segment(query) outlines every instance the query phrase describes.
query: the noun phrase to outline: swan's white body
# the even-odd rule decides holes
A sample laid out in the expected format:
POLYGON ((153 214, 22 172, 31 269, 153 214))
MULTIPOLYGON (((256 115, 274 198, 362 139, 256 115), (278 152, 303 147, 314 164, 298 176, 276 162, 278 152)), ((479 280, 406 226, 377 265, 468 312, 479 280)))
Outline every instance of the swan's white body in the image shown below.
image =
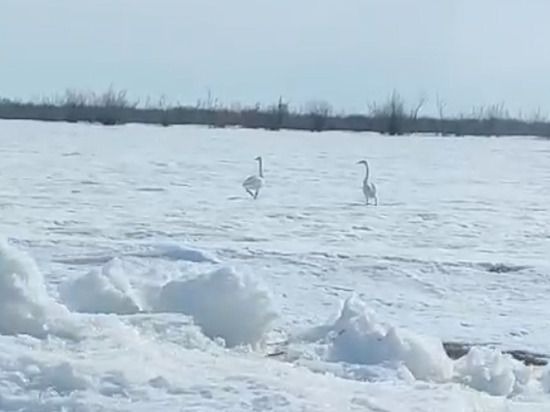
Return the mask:
POLYGON ((359 164, 363 164, 366 170, 365 177, 363 181, 363 186, 362 188, 364 196, 365 196, 366 204, 369 204, 369 199, 373 199, 376 206, 378 204, 377 189, 374 183, 369 183, 369 166, 367 160, 362 160, 357 163, 359 164))
POLYGON ((263 157, 259 156, 254 159, 258 161, 259 171, 258 175, 253 175, 248 177, 242 184, 245 189, 250 196, 256 199, 262 187, 264 186, 265 182, 263 175, 263 169, 262 158, 263 157))

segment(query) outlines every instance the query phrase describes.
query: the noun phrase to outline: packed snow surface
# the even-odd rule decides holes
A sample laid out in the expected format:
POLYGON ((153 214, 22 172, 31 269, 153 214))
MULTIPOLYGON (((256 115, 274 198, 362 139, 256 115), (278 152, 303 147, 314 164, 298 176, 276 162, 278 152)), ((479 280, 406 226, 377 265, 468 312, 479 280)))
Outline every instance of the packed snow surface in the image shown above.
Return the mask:
POLYGON ((526 366, 502 351, 518 349, 550 354, 547 319, 550 290, 550 140, 526 137, 494 138, 391 137, 372 134, 281 132, 131 125, 111 127, 14 121, 0 121, 0 339, 0 411, 246 411, 550 411, 550 366, 526 366), (361 188, 364 169, 356 161, 366 158, 379 193, 379 206, 365 206, 361 188), (258 154, 264 158, 265 187, 255 201, 243 190, 242 181, 256 171, 258 154), (473 342, 474 348, 461 359, 451 360, 442 346, 443 341, 473 342))

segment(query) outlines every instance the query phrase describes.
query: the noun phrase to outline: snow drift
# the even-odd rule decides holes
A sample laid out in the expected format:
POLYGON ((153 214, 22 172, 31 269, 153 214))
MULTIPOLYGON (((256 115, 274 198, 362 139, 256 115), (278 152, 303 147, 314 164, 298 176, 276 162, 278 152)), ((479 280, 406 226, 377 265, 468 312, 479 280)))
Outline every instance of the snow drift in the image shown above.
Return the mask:
POLYGON ((545 392, 550 393, 550 365, 547 365, 541 379, 542 387, 545 392))
POLYGON ((499 351, 487 348, 479 347, 473 347, 466 356, 456 361, 455 366, 455 380, 471 387, 479 391, 484 392, 497 396, 507 396, 514 393, 522 393, 531 382, 531 370, 519 361, 513 359, 511 355, 504 354, 499 351))
POLYGON ((217 259, 210 254, 204 251, 182 246, 177 244, 165 243, 158 243, 143 248, 143 250, 129 254, 131 256, 145 258, 159 258, 177 261, 185 261, 195 263, 217 263, 217 259))
MULTIPOLYGON (((374 313, 368 310, 363 302, 353 295, 344 302, 340 314, 336 320, 325 325, 314 328, 301 335, 303 341, 316 344, 314 350, 322 361, 372 366, 376 368, 383 366, 397 370, 400 377, 440 383, 459 383, 488 394, 498 396, 508 396, 529 391, 533 386, 543 390, 550 386, 550 368, 539 382, 532 369, 508 355, 494 349, 479 347, 473 347, 466 356, 454 361, 447 356, 442 343, 439 339, 423 336, 379 322, 374 313)), ((372 375, 381 375, 375 370, 372 375)))
POLYGON ((133 288, 125 275, 121 260, 118 258, 114 258, 106 264, 99 268, 94 269, 85 275, 74 279, 70 279, 60 287, 60 295, 64 303, 73 311, 88 313, 111 313, 123 315, 132 314, 140 312, 142 308, 138 294, 133 288))
POLYGON ((6 240, 0 238, 0 334, 7 335, 27 334, 37 337, 43 337, 47 335, 52 324, 58 316, 69 314, 68 310, 50 297, 47 293, 43 277, 33 260, 25 253, 9 245, 6 240))
POLYGON ((404 365, 416 379, 429 380, 439 382, 445 381, 451 378, 453 370, 453 362, 446 354, 442 344, 439 340, 415 335, 378 322, 374 314, 368 311, 362 301, 354 296, 344 302, 339 316, 333 323, 313 329, 305 334, 304 338, 314 341, 319 340, 324 343, 318 348, 325 359, 330 361, 369 365, 387 364, 397 367, 404 365))
POLYGON ((252 277, 240 274, 229 268, 222 268, 211 273, 189 280, 179 280, 171 281, 162 288, 154 307, 157 312, 174 312, 181 313, 191 316, 196 324, 201 327, 204 334, 212 339, 222 338, 227 346, 231 347, 243 344, 254 344, 258 343, 276 315, 272 307, 270 296, 252 277))

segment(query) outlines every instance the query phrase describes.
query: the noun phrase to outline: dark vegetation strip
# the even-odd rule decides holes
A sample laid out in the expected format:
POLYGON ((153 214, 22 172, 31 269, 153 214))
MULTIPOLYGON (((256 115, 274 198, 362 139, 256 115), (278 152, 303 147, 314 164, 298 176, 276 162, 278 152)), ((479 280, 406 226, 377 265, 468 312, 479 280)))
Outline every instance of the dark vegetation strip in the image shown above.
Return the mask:
POLYGON ((391 135, 402 135, 416 133, 430 133, 445 136, 456 136, 473 135, 494 136, 517 135, 550 137, 550 122, 539 112, 527 119, 520 115, 512 117, 502 104, 474 109, 469 115, 449 116, 445 114, 446 103, 438 98, 436 104, 438 115, 430 117, 419 116, 427 100, 422 98, 413 107, 408 107, 396 91, 382 104, 369 104, 365 114, 337 114, 329 103, 322 101, 311 101, 300 110, 291 110, 289 105, 281 99, 274 105, 246 107, 234 104, 228 107, 209 97, 206 101, 199 101, 195 106, 177 105, 167 105, 162 100, 155 104, 146 103, 140 106, 139 101, 129 101, 124 91, 116 91, 111 88, 101 94, 67 90, 63 96, 53 98, 44 98, 39 101, 22 101, 4 98, 0 98, 0 119, 15 119, 70 122, 86 122, 113 125, 132 123, 169 125, 203 125, 220 128, 229 127, 258 128, 272 130, 305 130, 317 132, 334 130, 349 131, 371 131, 391 135))
MULTIPOLYGON (((544 354, 537 353, 521 350, 505 350, 501 353, 509 355, 528 366, 546 366, 549 361, 549 357, 544 354)), ((457 342, 444 342, 443 345, 445 352, 450 359, 456 360, 466 356, 474 345, 472 344, 457 342)), ((280 346, 272 352, 267 354, 267 357, 277 357, 285 355, 287 352, 285 347, 289 342, 280 342, 271 345, 276 346, 280 346)))
MULTIPOLYGON (((543 366, 548 364, 548 355, 519 350, 503 350, 502 353, 511 355, 515 359, 522 362, 527 365, 543 366)), ((446 352, 451 359, 458 359, 468 354, 469 350, 475 345, 465 343, 453 342, 444 342, 443 345, 446 352)))

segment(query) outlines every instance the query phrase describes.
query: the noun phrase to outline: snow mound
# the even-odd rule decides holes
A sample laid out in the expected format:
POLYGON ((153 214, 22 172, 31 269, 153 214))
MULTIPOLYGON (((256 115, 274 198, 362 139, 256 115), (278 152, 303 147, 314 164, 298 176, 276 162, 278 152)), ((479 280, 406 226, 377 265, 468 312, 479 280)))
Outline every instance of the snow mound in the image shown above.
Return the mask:
POLYGON ((185 261, 195 263, 218 263, 217 259, 208 253, 207 252, 174 244, 155 244, 145 248, 142 251, 133 253, 132 256, 146 258, 159 258, 177 261, 185 261))
POLYGON ((6 240, 0 238, 0 334, 7 335, 27 334, 37 337, 45 337, 49 331, 49 322, 54 322, 59 315, 65 315, 69 313, 67 309, 52 299, 47 293, 43 277, 33 260, 25 253, 9 245, 6 240))
POLYGON ((545 393, 550 393, 550 365, 547 365, 543 373, 541 381, 542 387, 545 393))
POLYGON ((0 361, 0 375, 2 379, 0 402, 0 411, 35 411, 44 410, 51 411, 74 410, 86 410, 83 405, 72 405, 73 402, 78 400, 84 404, 81 394, 95 389, 92 380, 82 371, 77 370, 72 363, 59 361, 45 363, 32 356, 19 356, 11 352, 8 356, 4 356, 0 361))
POLYGON ((158 312, 174 312, 181 313, 191 316, 196 324, 200 327, 205 335, 212 339, 222 338, 228 347, 232 347, 243 344, 257 344, 276 315, 272 307, 270 296, 252 277, 240 274, 229 268, 222 268, 211 273, 189 280, 180 280, 168 282, 161 290, 154 308, 158 312))
POLYGON ((316 359, 304 348, 296 357, 304 359, 304 353, 311 359, 308 364, 326 370, 330 368, 322 362, 331 362, 344 363, 343 367, 333 368, 337 375, 365 380, 375 380, 385 375, 378 369, 381 365, 395 371, 395 375, 406 381, 419 380, 440 383, 457 383, 494 396, 507 396, 545 391, 550 391, 550 366, 542 377, 537 377, 531 368, 498 350, 484 347, 473 347, 466 356, 454 361, 447 356, 442 343, 439 339, 422 336, 378 322, 374 314, 366 309, 365 303, 353 295, 345 301, 338 317, 334 322, 309 330, 300 336, 302 341, 316 344, 314 351, 316 359), (359 367, 356 365, 367 366, 367 370, 359 367))
POLYGON ((498 396, 507 396, 516 393, 522 393, 531 382, 532 375, 532 370, 512 357, 512 356, 493 349, 481 347, 473 347, 466 356, 457 360, 455 364, 455 372, 456 380, 479 391, 485 392, 491 395, 498 396))
POLYGON ((40 365, 33 368, 26 368, 30 376, 28 377, 29 383, 26 389, 44 390, 53 389, 60 394, 68 394, 75 391, 88 389, 91 385, 89 378, 84 375, 77 372, 72 365, 66 362, 52 365, 40 365))
POLYGON ((440 340, 416 335, 378 322, 374 314, 366 310, 364 303, 358 297, 353 296, 345 301, 339 316, 334 323, 314 329, 303 337, 313 340, 325 339, 325 343, 320 349, 327 361, 368 365, 389 364, 398 368, 402 366, 406 367, 416 379, 438 382, 448 381, 452 377, 453 369, 453 362, 447 355, 440 340))
POLYGON ((136 292, 132 287, 126 276, 120 259, 114 258, 101 267, 94 269, 85 275, 75 279, 71 279, 60 286, 60 296, 64 303, 73 311, 85 313, 112 313, 121 315, 134 314, 140 312, 142 308, 141 304, 136 292))

